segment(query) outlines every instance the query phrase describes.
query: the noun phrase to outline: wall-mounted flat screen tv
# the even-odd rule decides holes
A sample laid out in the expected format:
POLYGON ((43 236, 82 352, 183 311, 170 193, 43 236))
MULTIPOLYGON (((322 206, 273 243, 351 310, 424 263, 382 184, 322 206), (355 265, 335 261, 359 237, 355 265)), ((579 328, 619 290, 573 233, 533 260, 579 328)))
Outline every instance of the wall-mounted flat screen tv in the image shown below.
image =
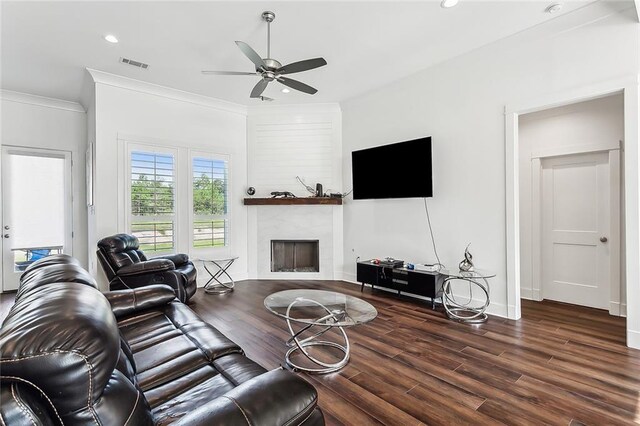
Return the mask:
POLYGON ((431 136, 418 139, 375 147, 352 152, 353 199, 360 199, 415 198, 432 197, 433 193, 432 182, 432 151, 431 136))

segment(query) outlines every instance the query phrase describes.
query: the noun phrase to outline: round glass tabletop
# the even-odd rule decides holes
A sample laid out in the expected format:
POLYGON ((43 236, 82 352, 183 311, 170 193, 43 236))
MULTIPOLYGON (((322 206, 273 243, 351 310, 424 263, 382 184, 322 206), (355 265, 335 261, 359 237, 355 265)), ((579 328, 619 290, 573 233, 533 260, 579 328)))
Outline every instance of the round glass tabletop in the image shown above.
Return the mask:
POLYGON ((496 276, 496 273, 487 270, 479 269, 475 269, 471 271, 464 271, 457 269, 442 269, 438 272, 446 277, 459 278, 463 279, 468 278, 491 278, 496 276))
POLYGON ((369 303, 359 298, 336 292, 320 290, 300 289, 296 290, 287 290, 274 293, 265 298, 264 303, 265 307, 274 314, 292 321, 306 324, 337 327, 353 326, 373 320, 377 315, 377 310, 369 303))

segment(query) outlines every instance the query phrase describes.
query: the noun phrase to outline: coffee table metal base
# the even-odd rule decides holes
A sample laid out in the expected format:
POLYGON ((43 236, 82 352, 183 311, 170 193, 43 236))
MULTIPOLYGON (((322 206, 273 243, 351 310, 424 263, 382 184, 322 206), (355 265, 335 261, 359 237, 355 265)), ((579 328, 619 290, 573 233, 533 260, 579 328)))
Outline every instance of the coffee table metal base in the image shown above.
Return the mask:
POLYGON ((306 325, 296 333, 293 329, 289 313, 292 307, 299 302, 307 302, 315 304, 326 311, 327 315, 317 320, 318 322, 327 321, 338 321, 346 314, 342 311, 331 311, 325 306, 313 300, 304 298, 296 298, 289 306, 287 310, 287 323, 291 337, 286 343, 290 348, 285 355, 285 359, 288 366, 294 369, 313 374, 324 374, 338 371, 346 366, 349 360, 350 354, 350 344, 346 333, 344 327, 332 325, 325 326, 312 324, 306 325), (311 355, 306 349, 310 347, 322 347, 335 348, 342 352, 343 356, 339 361, 332 363, 324 362, 311 355), (339 329, 345 344, 323 340, 315 340, 333 328, 339 329), (317 367, 312 367, 302 366, 292 360, 292 355, 298 351, 317 367), (298 339, 301 334, 313 327, 318 327, 322 329, 311 336, 304 339, 298 339))

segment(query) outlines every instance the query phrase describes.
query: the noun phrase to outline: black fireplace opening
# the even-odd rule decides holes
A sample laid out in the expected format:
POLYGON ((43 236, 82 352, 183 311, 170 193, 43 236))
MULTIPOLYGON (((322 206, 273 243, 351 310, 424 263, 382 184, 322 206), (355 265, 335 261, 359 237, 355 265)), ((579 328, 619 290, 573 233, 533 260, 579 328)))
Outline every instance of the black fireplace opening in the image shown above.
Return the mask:
POLYGON ((319 240, 271 240, 271 272, 319 272, 319 240))

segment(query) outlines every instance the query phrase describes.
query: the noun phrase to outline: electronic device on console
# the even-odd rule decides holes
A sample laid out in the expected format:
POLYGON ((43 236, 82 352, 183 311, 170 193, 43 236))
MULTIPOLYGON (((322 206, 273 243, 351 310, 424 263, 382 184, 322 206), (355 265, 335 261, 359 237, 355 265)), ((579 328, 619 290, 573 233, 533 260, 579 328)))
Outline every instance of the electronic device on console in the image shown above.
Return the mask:
POLYGON ((378 261, 380 262, 378 264, 383 266, 395 268, 404 266, 404 261, 402 260, 395 259, 391 257, 387 257, 378 261))

